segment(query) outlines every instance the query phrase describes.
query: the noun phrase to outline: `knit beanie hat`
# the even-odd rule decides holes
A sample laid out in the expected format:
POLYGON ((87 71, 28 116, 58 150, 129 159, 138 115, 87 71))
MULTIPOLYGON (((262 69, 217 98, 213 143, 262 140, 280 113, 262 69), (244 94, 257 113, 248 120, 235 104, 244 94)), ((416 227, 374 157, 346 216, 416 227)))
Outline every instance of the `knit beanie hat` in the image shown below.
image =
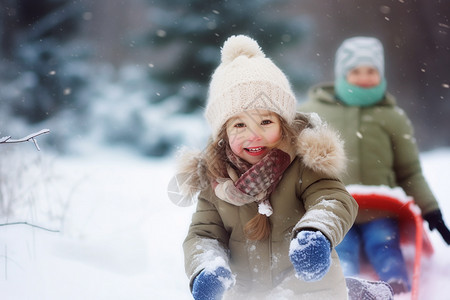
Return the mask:
POLYGON ((335 62, 335 78, 345 78, 349 70, 357 66, 362 66, 362 65, 375 67, 379 71, 381 78, 384 78, 384 60, 383 47, 381 43, 378 39, 371 37, 353 37, 344 41, 337 51, 335 62))
POLYGON ((263 52, 256 41, 246 35, 230 36, 225 42, 221 51, 221 63, 214 72, 210 83, 207 103, 205 112, 205 116, 211 127, 214 141, 216 140, 220 130, 230 117, 249 110, 260 109, 272 111, 279 115, 290 124, 294 121, 296 110, 296 101, 287 78, 283 73, 263 52))

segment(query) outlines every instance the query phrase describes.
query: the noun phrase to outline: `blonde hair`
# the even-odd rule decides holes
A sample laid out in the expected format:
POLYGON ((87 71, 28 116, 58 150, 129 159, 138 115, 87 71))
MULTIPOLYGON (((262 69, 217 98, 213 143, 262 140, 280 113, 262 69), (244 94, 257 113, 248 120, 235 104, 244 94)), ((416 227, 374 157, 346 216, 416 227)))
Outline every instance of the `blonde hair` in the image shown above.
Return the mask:
MULTIPOLYGON (((217 138, 214 142, 211 138, 204 152, 204 156, 206 163, 206 170, 208 178, 212 182, 218 178, 224 178, 229 177, 227 171, 227 164, 230 163, 227 156, 226 147, 230 148, 228 137, 226 131, 226 124, 223 125, 218 134, 217 138)), ((271 230, 271 224, 268 216, 258 213, 244 225, 244 232, 247 238, 251 240, 263 240, 269 237, 271 230)), ((300 133, 307 125, 307 120, 298 118, 296 118, 291 126, 281 117, 277 114, 279 119, 282 133, 282 142, 289 146, 295 147, 300 133)))

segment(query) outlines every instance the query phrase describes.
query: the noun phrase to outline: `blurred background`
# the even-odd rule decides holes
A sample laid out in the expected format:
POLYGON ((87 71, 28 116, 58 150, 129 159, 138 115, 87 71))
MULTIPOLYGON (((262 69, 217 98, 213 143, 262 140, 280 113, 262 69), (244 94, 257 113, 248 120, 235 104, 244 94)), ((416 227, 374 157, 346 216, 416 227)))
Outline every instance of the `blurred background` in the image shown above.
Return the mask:
POLYGON ((375 36, 384 43, 388 89, 412 120, 421 152, 450 146, 449 126, 450 102, 450 6, 448 1, 376 0, 301 0, 210 1, 154 0, 0 0, 0 137, 8 135, 18 138, 43 128, 51 129, 51 133, 40 140, 40 144, 61 154, 73 154, 90 151, 96 147, 125 147, 147 157, 164 157, 170 155, 181 145, 201 146, 210 133, 202 116, 210 76, 220 60, 220 47, 231 34, 248 34, 257 40, 266 54, 288 75, 300 101, 304 101, 308 87, 323 81, 332 81, 335 50, 344 39, 355 35, 375 36))

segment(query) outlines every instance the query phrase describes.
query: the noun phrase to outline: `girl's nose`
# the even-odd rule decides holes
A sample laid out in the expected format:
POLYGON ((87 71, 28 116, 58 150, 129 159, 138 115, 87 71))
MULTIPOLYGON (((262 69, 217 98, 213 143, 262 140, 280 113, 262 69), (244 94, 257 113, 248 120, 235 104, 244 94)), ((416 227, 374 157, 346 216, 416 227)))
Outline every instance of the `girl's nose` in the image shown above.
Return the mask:
POLYGON ((256 128, 249 128, 249 131, 248 140, 252 142, 255 141, 261 140, 261 131, 259 127, 257 125, 256 128))

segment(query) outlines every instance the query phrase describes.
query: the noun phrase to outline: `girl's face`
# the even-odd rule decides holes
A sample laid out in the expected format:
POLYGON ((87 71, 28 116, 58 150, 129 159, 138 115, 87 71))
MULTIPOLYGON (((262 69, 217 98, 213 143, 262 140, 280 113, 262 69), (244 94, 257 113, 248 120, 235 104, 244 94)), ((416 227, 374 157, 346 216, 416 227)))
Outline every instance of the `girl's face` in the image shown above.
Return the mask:
POLYGON ((348 83, 364 88, 371 88, 379 85, 381 81, 381 77, 377 69, 373 67, 369 66, 360 66, 350 70, 347 74, 347 78, 348 83))
POLYGON ((226 127, 226 132, 228 137, 231 150, 239 157, 252 164, 259 162, 265 155, 281 141, 282 136, 282 132, 280 120, 277 114, 266 110, 255 109, 255 110, 246 111, 235 116, 228 121, 226 127))

